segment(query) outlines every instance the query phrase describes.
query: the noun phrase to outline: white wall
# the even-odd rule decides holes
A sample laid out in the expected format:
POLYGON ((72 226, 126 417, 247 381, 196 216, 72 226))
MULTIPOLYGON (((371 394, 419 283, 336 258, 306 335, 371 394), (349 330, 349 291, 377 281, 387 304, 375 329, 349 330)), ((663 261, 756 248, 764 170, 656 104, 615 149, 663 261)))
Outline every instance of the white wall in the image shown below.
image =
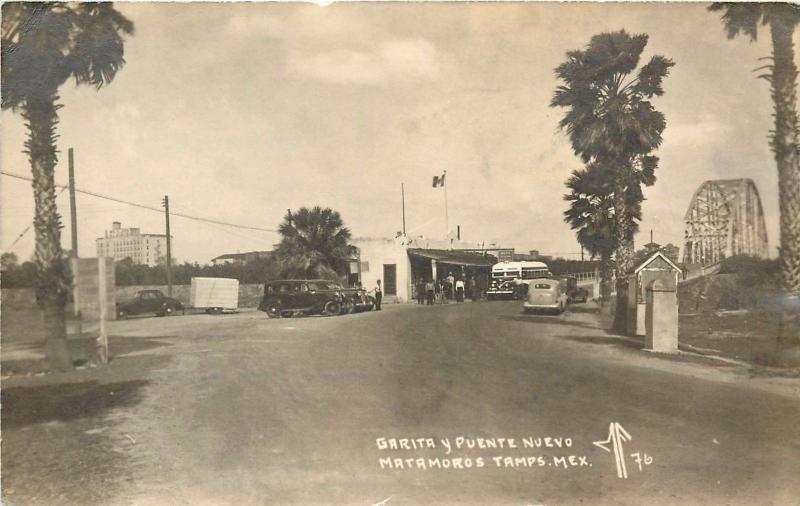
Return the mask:
POLYGON ((388 264, 396 264, 397 302, 406 302, 410 300, 411 266, 407 251, 407 247, 402 240, 374 238, 357 238, 352 243, 360 249, 360 261, 369 263, 367 272, 362 269, 361 279, 364 289, 371 290, 376 286, 376 282, 379 278, 386 294, 383 277, 383 265, 388 264))

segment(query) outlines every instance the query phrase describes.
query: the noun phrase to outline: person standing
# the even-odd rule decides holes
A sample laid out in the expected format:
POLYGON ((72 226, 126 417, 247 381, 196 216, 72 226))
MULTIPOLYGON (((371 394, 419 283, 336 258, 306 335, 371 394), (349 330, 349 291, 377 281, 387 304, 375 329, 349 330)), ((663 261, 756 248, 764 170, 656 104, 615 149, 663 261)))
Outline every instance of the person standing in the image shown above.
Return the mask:
POLYGON ((453 299, 454 295, 455 279, 451 271, 450 273, 449 271, 446 281, 448 288, 446 295, 448 299, 453 299))
POLYGON ((375 310, 380 312, 381 308, 382 294, 381 281, 379 278, 376 282, 376 286, 373 290, 375 298, 375 310))
POLYGON ((435 292, 434 283, 432 280, 425 283, 425 288, 427 301, 427 305, 433 305, 434 303, 434 296, 435 292))
POLYGON ((464 297, 465 287, 463 279, 459 278, 455 283, 456 295, 456 302, 464 303, 464 297))
POLYGON ((423 304, 426 297, 426 284, 424 278, 419 278, 416 287, 416 293, 418 304, 423 304))

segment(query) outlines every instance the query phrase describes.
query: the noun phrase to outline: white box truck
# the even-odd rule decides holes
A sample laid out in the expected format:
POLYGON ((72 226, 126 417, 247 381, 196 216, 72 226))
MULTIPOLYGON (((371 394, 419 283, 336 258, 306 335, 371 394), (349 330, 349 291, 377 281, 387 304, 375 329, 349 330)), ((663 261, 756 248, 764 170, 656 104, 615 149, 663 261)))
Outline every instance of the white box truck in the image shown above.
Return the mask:
POLYGON ((221 278, 193 277, 191 280, 190 305, 194 308, 203 309, 210 314, 218 314, 224 312, 235 312, 238 307, 239 281, 237 279, 221 278))

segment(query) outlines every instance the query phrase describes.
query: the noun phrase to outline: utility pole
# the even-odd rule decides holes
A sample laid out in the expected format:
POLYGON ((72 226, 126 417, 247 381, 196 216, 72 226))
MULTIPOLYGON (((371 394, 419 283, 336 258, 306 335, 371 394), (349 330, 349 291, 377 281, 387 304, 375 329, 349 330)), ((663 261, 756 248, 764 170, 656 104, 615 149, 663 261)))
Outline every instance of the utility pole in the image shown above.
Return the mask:
POLYGON ((69 185, 71 225, 71 258, 77 258, 78 256, 77 221, 74 169, 74 161, 73 148, 69 147, 68 152, 69 185))
POLYGON ((165 209, 166 227, 167 255, 167 274, 168 296, 172 297, 172 286, 171 263, 171 239, 169 215, 169 197, 165 195, 162 202, 165 209))
POLYGON ((404 189, 404 185, 405 184, 401 183, 401 187, 402 209, 402 227, 403 235, 405 238, 406 232, 406 225, 405 210, 404 189))

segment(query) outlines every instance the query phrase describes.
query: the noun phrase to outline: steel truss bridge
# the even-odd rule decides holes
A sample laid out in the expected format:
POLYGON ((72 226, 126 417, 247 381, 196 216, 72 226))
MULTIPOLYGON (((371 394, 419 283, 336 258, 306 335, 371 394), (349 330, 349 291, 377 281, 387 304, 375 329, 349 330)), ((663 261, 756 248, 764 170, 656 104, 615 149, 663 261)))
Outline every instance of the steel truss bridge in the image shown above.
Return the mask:
POLYGON ((731 179, 729 180, 711 180, 703 182, 693 196, 685 216, 685 241, 683 261, 688 264, 712 265, 733 255, 747 255, 761 257, 766 257, 768 253, 768 244, 763 211, 758 191, 752 179, 731 179))

